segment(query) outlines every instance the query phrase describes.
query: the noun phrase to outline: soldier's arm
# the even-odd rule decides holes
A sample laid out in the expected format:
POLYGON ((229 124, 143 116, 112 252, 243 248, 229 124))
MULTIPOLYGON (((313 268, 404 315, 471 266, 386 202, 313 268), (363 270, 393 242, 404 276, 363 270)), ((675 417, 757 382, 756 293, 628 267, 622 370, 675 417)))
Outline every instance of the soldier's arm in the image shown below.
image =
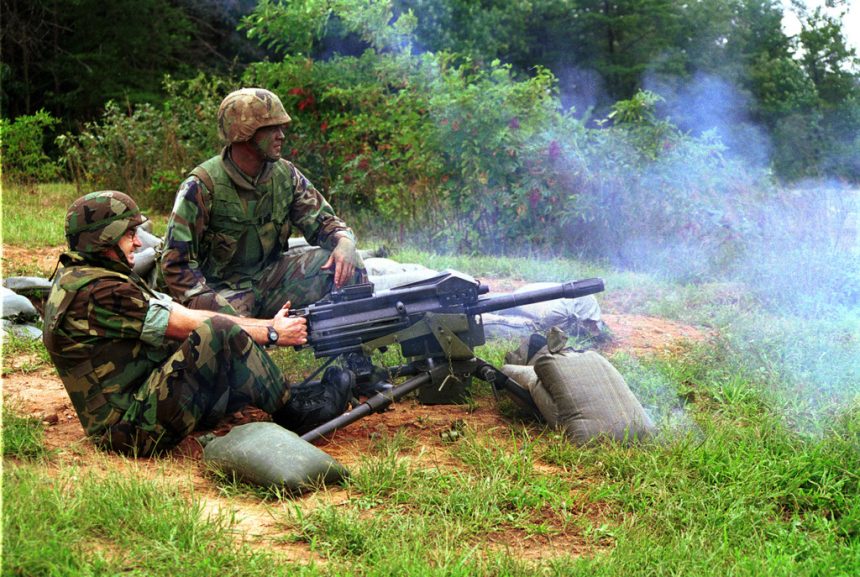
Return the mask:
POLYGON ((209 222, 210 195, 205 186, 195 177, 189 177, 180 186, 173 209, 169 218, 164 250, 161 260, 162 273, 169 292, 173 298, 186 304, 191 297, 214 292, 207 284, 206 280, 199 267, 200 251, 200 244, 209 222))
POLYGON ((277 345, 282 346, 292 346, 305 344, 307 340, 307 332, 306 319, 302 317, 288 317, 289 302, 271 319, 257 319, 225 315, 211 311, 190 309, 177 303, 173 303, 167 320, 166 337, 175 340, 184 340, 196 329, 208 319, 217 316, 223 316, 235 322, 252 337, 255 342, 261 345, 268 344, 268 327, 272 326, 278 332, 279 338, 277 345))
POLYGON ((353 232, 344 221, 336 216, 331 206, 323 196, 303 174, 294 166, 290 164, 294 186, 294 195, 289 214, 291 222, 300 229, 305 238, 310 244, 333 250, 341 237, 345 237, 355 242, 355 237, 353 232))
POLYGON ((307 340, 307 326, 305 317, 289 317, 289 302, 271 319, 256 319, 226 315, 211 311, 190 309, 172 300, 166 295, 159 293, 154 297, 145 293, 132 283, 111 279, 95 281, 84 290, 78 309, 68 311, 67 320, 81 333, 116 339, 135 339, 156 347, 163 346, 165 339, 183 340, 208 319, 218 315, 225 316, 237 324, 250 335, 255 342, 262 345, 268 344, 268 327, 273 326, 279 335, 278 346, 292 346, 305 344, 307 340))

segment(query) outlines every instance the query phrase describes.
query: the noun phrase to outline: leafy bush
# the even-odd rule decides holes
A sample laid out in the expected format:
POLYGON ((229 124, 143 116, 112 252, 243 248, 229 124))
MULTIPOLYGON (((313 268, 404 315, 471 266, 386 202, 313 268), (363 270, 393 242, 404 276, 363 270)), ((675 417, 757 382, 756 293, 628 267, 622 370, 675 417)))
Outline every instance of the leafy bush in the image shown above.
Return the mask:
POLYGON ((545 234, 557 225, 556 210, 560 200, 552 172, 552 140, 545 134, 549 126, 560 130, 569 129, 568 136, 575 140, 578 127, 576 122, 560 113, 555 93, 555 79, 547 70, 537 69, 534 76, 518 81, 512 75, 510 66, 494 62, 486 69, 476 67, 468 61, 456 66, 443 54, 438 62, 439 70, 430 83, 430 113, 433 120, 433 129, 429 136, 444 164, 445 178, 440 187, 453 219, 445 233, 459 250, 501 252, 515 250, 525 244, 545 247, 554 240, 545 234))
POLYGON ((292 56, 277 64, 260 63, 248 70, 244 83, 267 86, 280 95, 294 119, 288 134, 287 156, 301 167, 315 184, 327 193, 340 212, 361 213, 402 236, 408 232, 446 247, 467 251, 488 250, 497 252, 521 243, 523 234, 536 243, 546 242, 534 229, 552 217, 552 206, 561 200, 552 190, 552 141, 544 134, 546 126, 554 125, 582 135, 582 125, 559 112, 551 73, 539 69, 533 77, 520 81, 512 77, 510 67, 495 62, 487 70, 451 55, 409 57, 402 54, 379 54, 369 50, 360 57, 337 57, 321 62, 292 56))
POLYGON ((2 157, 3 179, 10 182, 32 183, 38 181, 48 181, 58 178, 61 169, 44 151, 47 134, 60 122, 43 109, 32 115, 20 116, 13 121, 0 117, 0 157, 2 157))
POLYGON ((250 69, 243 80, 247 84, 266 86, 279 95, 293 119, 288 131, 284 155, 299 166, 316 186, 326 192, 339 211, 350 213, 372 211, 387 219, 409 220, 419 211, 421 201, 430 197, 433 174, 439 170, 424 137, 427 123, 425 99, 415 87, 416 69, 402 66, 397 57, 366 52, 362 57, 339 57, 321 63, 298 57, 286 58, 279 64, 259 64, 250 69))
POLYGON ((113 101, 107 103, 101 121, 87 124, 79 135, 62 135, 58 141, 79 192, 95 189, 115 189, 130 193, 143 206, 162 211, 169 210, 180 182, 195 165, 217 152, 218 147, 216 115, 219 103, 228 90, 226 80, 201 75, 188 81, 175 81, 168 77, 164 81, 168 97, 160 109, 144 103, 129 111, 113 101))

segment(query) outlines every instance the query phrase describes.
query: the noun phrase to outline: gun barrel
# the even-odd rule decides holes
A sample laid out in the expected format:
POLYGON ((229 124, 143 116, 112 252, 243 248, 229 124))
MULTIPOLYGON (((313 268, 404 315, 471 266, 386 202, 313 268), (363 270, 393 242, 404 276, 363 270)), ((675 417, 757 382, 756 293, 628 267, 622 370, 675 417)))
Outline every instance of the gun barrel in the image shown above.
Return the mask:
POLYGON ((486 298, 466 307, 468 314, 479 314, 512 308, 520 306, 562 298, 576 298, 604 291, 604 282, 599 277, 563 283, 556 286, 517 293, 486 298))

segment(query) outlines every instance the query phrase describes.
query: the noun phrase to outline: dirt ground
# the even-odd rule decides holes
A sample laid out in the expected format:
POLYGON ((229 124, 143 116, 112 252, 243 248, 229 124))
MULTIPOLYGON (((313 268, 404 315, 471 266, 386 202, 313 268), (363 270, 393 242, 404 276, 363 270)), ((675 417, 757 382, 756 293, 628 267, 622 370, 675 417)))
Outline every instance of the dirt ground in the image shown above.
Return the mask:
MULTIPOLYGON (((187 439, 166 458, 133 460, 105 454, 95 449, 87 440, 61 383, 53 369, 29 370, 35 359, 4 357, 2 388, 4 401, 45 422, 47 446, 59 455, 54 466, 61 467, 73 465, 81 469, 132 469, 137 474, 168 479, 187 484, 210 511, 231 514, 235 517, 237 538, 256 546, 271 548, 292 561, 322 560, 304 544, 285 542, 285 529, 277 518, 278 509, 292 507, 291 503, 262 503, 250 497, 224 497, 201 461, 202 447, 192 438, 187 439)), ((357 464, 378 437, 403 431, 415 443, 407 450, 420 466, 446 469, 458 466, 450 457, 440 435, 462 421, 471 430, 491 435, 502 444, 509 442, 509 424, 488 398, 476 407, 456 406, 425 406, 409 399, 380 414, 372 415, 334 434, 330 439, 316 442, 318 446, 348 468, 357 464)), ((653 317, 612 312, 611 303, 604 303, 603 319, 613 335, 613 340, 602 348, 603 353, 624 350, 638 356, 668 353, 688 341, 704 340, 709 336, 700 329, 653 317)), ((491 548, 508 549, 511 554, 524 559, 546 559, 561 554, 574 555, 594 552, 596 545, 581 534, 579 529, 565 529, 547 535, 529 536, 513 531, 492 532, 481 545, 491 548)), ((6 245, 2 254, 4 271, 14 270, 16 264, 28 262, 43 270, 52 270, 60 248, 31 250, 6 245)), ((298 498, 299 506, 312 508, 321 502, 344 503, 350 500, 349 491, 336 486, 298 498)), ((224 434, 235 425, 265 418, 264 414, 254 409, 248 409, 220 424, 215 433, 224 434)), ((495 291, 510 290, 523 283, 501 279, 482 279, 495 291)), ((598 509, 585 507, 581 512, 599 522, 602 512, 598 509)))

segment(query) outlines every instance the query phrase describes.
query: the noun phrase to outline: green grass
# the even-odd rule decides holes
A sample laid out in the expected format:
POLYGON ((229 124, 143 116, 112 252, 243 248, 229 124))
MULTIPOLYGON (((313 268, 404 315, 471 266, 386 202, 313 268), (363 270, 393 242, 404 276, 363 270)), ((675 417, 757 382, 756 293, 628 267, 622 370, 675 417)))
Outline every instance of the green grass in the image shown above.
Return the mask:
POLYGON ((24 415, 22 410, 8 401, 4 401, 2 408, 2 441, 4 457, 16 457, 20 459, 37 460, 46 457, 49 453, 44 444, 44 425, 36 418, 24 415))
MULTIPOLYGON (((651 443, 630 447, 611 444, 577 448, 555 431, 514 420, 503 439, 466 427, 457 440, 440 447, 441 462, 406 430, 376 435, 345 484, 347 498, 315 502, 212 477, 212 481, 232 502, 259 501, 284 525, 282 540, 306 544, 325 563, 309 566, 286 565, 264 550, 237 545, 229 518, 207 518, 192 488, 139 479, 133 472, 96 475, 58 466, 63 460, 43 449, 40 424, 4 409, 4 447, 21 446, 5 458, 3 572, 10 575, 240 575, 599 575, 672 575, 733 576, 856 575, 860 564, 860 340, 856 317, 811 320, 768 309, 740 287, 726 284, 682 286, 574 262, 532 263, 522 259, 455 259, 402 250, 395 258, 439 268, 452 267, 474 274, 545 280, 604 276, 612 303, 709 328, 716 336, 658 359, 618 353, 610 357, 661 431, 651 443), (537 545, 564 536, 579 543, 584 555, 568 555, 563 544, 529 560, 508 552, 497 540, 508 537, 517 546, 537 545)), ((318 362, 309 351, 280 350, 273 356, 291 380, 303 379, 318 362)), ((516 342, 490 342, 475 352, 497 365, 516 342)), ((40 360, 39 343, 29 345, 11 340, 4 343, 4 357, 26 354, 40 360)), ((489 386, 476 383, 474 391, 479 406, 494 406, 489 386)), ((401 361, 394 350, 380 357, 391 365, 401 361)))
POLYGON ((4 185, 2 193, 2 231, 3 243, 26 246, 32 248, 56 246, 65 243, 63 233, 65 215, 69 205, 78 196, 73 185, 56 183, 30 186, 12 185, 4 185))
POLYGON ((603 479, 598 490, 603 499, 620 507, 626 522, 617 529, 617 548, 603 561, 586 564, 597 575, 657 574, 705 575, 856 575, 860 553, 858 482, 857 412, 845 417, 849 422, 832 428, 823 439, 811 440, 785 428, 772 414, 750 421, 744 408, 735 415, 736 406, 723 407, 729 418, 698 415, 703 434, 682 436, 644 450, 609 447, 583 452, 566 448, 547 455, 556 463, 588 468, 603 479))
POLYGON ((179 575, 208 577, 215 574, 224 575, 268 576, 309 574, 305 568, 277 561, 273 556, 235 543, 230 534, 232 519, 204 511, 200 502, 189 496, 191 487, 146 480, 127 474, 106 472, 103 476, 67 468, 51 475, 33 465, 4 466, 3 500, 5 504, 3 522, 3 575, 179 575))
POLYGON ((1 349, 3 357, 2 372, 4 376, 13 372, 19 372, 28 373, 52 366, 50 357, 41 340, 18 336, 11 331, 4 336, 1 349), (8 360, 13 358, 25 360, 17 364, 15 369, 9 366, 8 360))
MULTIPOLYGON (((4 244, 26 246, 31 248, 59 246, 65 244, 64 231, 65 216, 68 208, 75 199, 89 191, 78 193, 73 184, 61 183, 31 185, 4 185, 2 191, 2 238, 4 244)), ((155 234, 163 235, 166 229, 166 215, 146 213, 153 222, 155 234)))

